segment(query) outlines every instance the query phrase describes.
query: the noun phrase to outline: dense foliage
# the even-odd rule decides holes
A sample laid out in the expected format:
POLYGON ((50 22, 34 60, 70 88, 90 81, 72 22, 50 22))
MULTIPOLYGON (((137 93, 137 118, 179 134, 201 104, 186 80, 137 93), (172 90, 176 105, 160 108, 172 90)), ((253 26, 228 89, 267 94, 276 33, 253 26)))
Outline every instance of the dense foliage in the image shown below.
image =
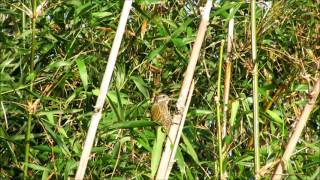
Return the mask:
MULTIPOLYGON (((25 154, 25 133, 28 119, 32 119, 31 128, 30 153, 28 175, 36 179, 66 179, 74 176, 104 71, 121 12, 123 1, 113 0, 106 1, 92 0, 51 1, 41 8, 33 30, 31 17, 27 13, 32 11, 32 4, 28 1, 5 0, 0 2, 0 95, 1 99, 0 124, 0 179, 23 177, 23 166, 25 154)), ((160 92, 168 94, 173 98, 172 107, 177 98, 185 70, 200 21, 199 8, 205 2, 193 3, 189 1, 153 1, 141 0, 135 2, 132 9, 120 50, 109 93, 86 174, 87 179, 96 179, 116 177, 147 179, 154 175, 151 166, 152 153, 156 153, 153 146, 157 135, 157 125, 150 122, 150 107, 152 97, 160 92)), ((246 179, 253 177, 252 110, 252 103, 250 3, 223 1, 213 7, 208 28, 195 75, 196 85, 180 145, 171 177, 175 179, 201 179, 207 176, 218 178, 218 158, 217 147, 215 102, 220 41, 226 39, 228 22, 231 18, 235 18, 235 38, 233 53, 233 69, 229 109, 227 136, 223 141, 226 150, 224 166, 230 179, 246 179)), ((258 45, 260 112, 261 166, 271 163, 281 157, 295 123, 307 101, 315 78, 319 78, 320 63, 319 58, 320 8, 315 0, 281 0, 273 3, 270 9, 259 6, 257 10, 257 29, 258 45)), ((320 175, 320 141, 320 110, 318 100, 287 170, 290 177, 315 178, 320 175)), ((260 174, 267 177, 271 175, 274 165, 260 174)))

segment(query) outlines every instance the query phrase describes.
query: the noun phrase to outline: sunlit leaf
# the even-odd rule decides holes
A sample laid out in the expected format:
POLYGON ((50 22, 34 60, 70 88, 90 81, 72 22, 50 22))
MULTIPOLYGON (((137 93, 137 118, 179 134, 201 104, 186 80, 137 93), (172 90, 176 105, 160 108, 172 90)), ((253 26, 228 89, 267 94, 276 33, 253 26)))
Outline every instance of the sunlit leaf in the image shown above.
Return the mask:
POLYGON ((149 99, 149 93, 147 84, 144 82, 142 78, 134 76, 131 76, 131 78, 134 82, 139 90, 145 97, 147 99, 149 99))
POLYGON ((77 59, 76 62, 77 66, 79 70, 80 77, 81 79, 85 90, 87 90, 88 86, 88 78, 87 69, 83 59, 77 59))
POLYGON ((92 15, 93 17, 102 18, 109 16, 110 16, 114 13, 108 12, 96 12, 92 13, 92 15))
POLYGON ((185 145, 186 145, 186 149, 185 149, 187 153, 191 156, 196 163, 199 164, 199 160, 197 154, 192 145, 188 139, 184 134, 182 134, 182 138, 185 145))
POLYGON ((157 129, 157 139, 155 140, 152 152, 151 165, 151 173, 152 177, 154 177, 157 171, 161 156, 163 143, 165 139, 165 133, 162 132, 160 127, 158 128, 157 129))
POLYGON ((136 128, 141 127, 154 126, 157 124, 151 121, 143 120, 137 120, 135 121, 127 121, 114 124, 109 127, 111 129, 125 129, 136 128))
POLYGON ((283 123, 283 120, 282 119, 277 112, 269 110, 266 111, 267 113, 272 119, 273 120, 278 123, 281 124, 283 123))

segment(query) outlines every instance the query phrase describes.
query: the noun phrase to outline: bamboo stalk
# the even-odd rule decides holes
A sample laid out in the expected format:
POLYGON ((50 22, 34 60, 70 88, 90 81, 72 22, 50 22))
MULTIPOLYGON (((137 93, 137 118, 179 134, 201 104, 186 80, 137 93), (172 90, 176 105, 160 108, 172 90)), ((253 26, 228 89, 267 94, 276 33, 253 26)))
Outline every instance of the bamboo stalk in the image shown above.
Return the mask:
POLYGON ((280 162, 278 165, 276 170, 273 175, 272 180, 278 180, 282 179, 282 173, 292 154, 295 149, 297 143, 304 127, 305 127, 310 114, 315 106, 316 101, 319 95, 320 89, 320 79, 318 79, 315 85, 311 94, 311 97, 305 107, 299 119, 292 135, 290 138, 280 162))
MULTIPOLYGON (((223 122, 222 137, 223 139, 226 135, 226 125, 227 119, 228 105, 230 89, 231 76, 232 58, 232 51, 233 39, 234 23, 234 19, 232 18, 229 22, 228 28, 227 49, 226 67, 225 73, 224 90, 224 98, 223 117, 223 122)), ((233 9, 229 10, 232 11, 232 10, 233 9)))
MULTIPOLYGON (((183 113, 182 119, 181 122, 181 126, 180 124, 178 132, 177 136, 180 137, 181 137, 183 128, 186 118, 189 106, 191 101, 194 88, 195 83, 194 80, 193 80, 189 90, 189 94, 188 95, 186 104, 185 109, 183 113)), ((173 165, 175 161, 174 158, 176 156, 172 155, 171 154, 170 159, 169 166, 166 172, 165 173, 165 179, 168 179, 173 165)), ((176 151, 178 147, 178 145, 180 143, 175 143, 173 149, 174 155, 176 151)))
POLYGON ((221 122, 220 107, 221 88, 221 84, 222 68, 223 51, 224 45, 224 39, 221 43, 220 50, 218 70, 218 74, 217 91, 216 107, 217 115, 217 127, 218 133, 217 131, 218 137, 218 145, 219 163, 219 171, 220 179, 222 179, 224 178, 223 173, 223 167, 222 142, 221 122))
POLYGON ((95 136, 102 113, 103 108, 109 85, 111 80, 117 57, 118 53, 121 43, 127 21, 132 4, 132 0, 125 0, 120 19, 119 23, 113 43, 111 51, 108 59, 108 63, 101 83, 100 90, 95 107, 94 108, 94 112, 91 118, 91 121, 83 149, 80 161, 79 166, 76 173, 75 180, 82 180, 84 176, 87 165, 89 158, 90 153, 92 148, 95 136))
MULTIPOLYGON (((24 179, 28 179, 28 168, 30 149, 31 129, 32 124, 32 120, 33 112, 32 110, 33 108, 28 107, 28 116, 26 132, 25 137, 25 150, 24 169, 24 179)), ((29 74, 33 73, 34 69, 35 53, 36 44, 35 35, 36 31, 35 27, 36 23, 36 15, 35 17, 37 6, 37 2, 38 1, 34 0, 32 2, 32 9, 33 13, 32 20, 32 25, 31 29, 32 33, 31 51, 30 64, 29 70, 29 74)), ((28 106, 31 106, 33 100, 33 96, 31 95, 29 95, 28 100, 28 106)), ((30 91, 34 90, 33 89, 33 83, 34 79, 32 79, 31 82, 30 91)))
POLYGON ((256 36, 256 2, 255 0, 251 0, 251 31, 252 51, 252 61, 254 65, 253 72, 252 71, 253 81, 253 114, 254 134, 254 159, 255 175, 256 179, 259 179, 260 160, 259 157, 259 108, 258 86, 258 66, 257 57, 256 36))
MULTIPOLYGON (((224 87, 223 112, 223 116, 222 135, 221 133, 222 139, 224 139, 227 134, 227 129, 228 109, 229 100, 230 88, 231 79, 232 67, 232 47, 233 43, 234 25, 234 18, 233 18, 229 20, 228 28, 227 47, 227 53, 225 74, 224 81, 224 87)), ((226 179, 227 175, 228 177, 226 170, 224 170, 222 179, 226 179)), ((233 7, 230 11, 231 12, 233 11, 233 7)))
POLYGON ((212 6, 212 1, 208 0, 203 11, 202 16, 201 23, 200 23, 196 39, 193 48, 190 58, 189 62, 182 85, 179 96, 176 106, 177 107, 177 111, 172 120, 173 123, 170 128, 168 136, 166 142, 165 148, 161 158, 160 163, 156 177, 156 179, 162 180, 164 179, 168 179, 169 173, 170 173, 172 164, 170 164, 170 159, 173 159, 175 155, 175 151, 173 151, 171 147, 172 145, 176 146, 179 142, 180 138, 178 135, 179 128, 181 125, 183 113, 185 111, 187 111, 185 104, 186 104, 187 98, 192 81, 197 62, 202 44, 208 24, 210 11, 212 6))
MULTIPOLYGON (((22 56, 20 56, 20 74, 21 72, 20 81, 19 81, 22 85, 24 81, 25 72, 24 70, 24 66, 23 59, 24 55, 22 56)), ((26 15, 25 11, 22 11, 22 33, 23 35, 26 29, 26 15)), ((24 35, 22 38, 23 48, 25 48, 26 39, 24 35)), ((22 0, 22 3, 25 4, 25 0, 22 0)))

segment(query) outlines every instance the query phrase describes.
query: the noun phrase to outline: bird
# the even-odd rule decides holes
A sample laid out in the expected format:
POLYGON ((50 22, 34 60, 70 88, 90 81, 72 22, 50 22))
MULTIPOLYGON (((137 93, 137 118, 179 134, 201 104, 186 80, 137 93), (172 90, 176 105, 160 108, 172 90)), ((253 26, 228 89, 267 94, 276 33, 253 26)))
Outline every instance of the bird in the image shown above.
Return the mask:
POLYGON ((168 95, 164 94, 160 94, 154 98, 154 100, 153 104, 151 108, 151 119, 155 122, 162 126, 167 134, 168 134, 172 121, 172 117, 170 113, 169 107, 169 103, 170 99, 168 95))

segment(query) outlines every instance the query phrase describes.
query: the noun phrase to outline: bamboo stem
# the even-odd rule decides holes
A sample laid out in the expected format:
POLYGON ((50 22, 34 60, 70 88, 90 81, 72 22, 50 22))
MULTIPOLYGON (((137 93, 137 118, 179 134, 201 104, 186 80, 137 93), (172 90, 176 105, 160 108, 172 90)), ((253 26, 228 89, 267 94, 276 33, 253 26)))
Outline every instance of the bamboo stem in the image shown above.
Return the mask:
MULTIPOLYGON (((232 52, 233 36, 234 24, 234 20, 233 18, 229 21, 228 34, 227 49, 226 68, 225 72, 224 91, 224 98, 223 117, 223 122, 222 137, 223 139, 226 135, 226 127, 227 119, 228 105, 230 89, 231 76, 232 58, 232 52)), ((232 12, 232 9, 231 10, 232 12)))
MULTIPOLYGON (((178 132, 177 136, 180 137, 181 137, 183 128, 186 118, 189 106, 191 101, 194 88, 195 83, 194 80, 193 80, 189 90, 189 94, 188 95, 186 104, 185 109, 183 113, 183 116, 181 122, 181 126, 180 124, 178 132)), ((168 179, 173 165, 175 161, 174 159, 175 155, 171 155, 173 156, 170 156, 170 163, 168 168, 166 172, 165 173, 165 179, 168 179)), ((173 152, 176 152, 179 143, 175 143, 173 148, 173 152)))
POLYGON ((300 137, 304 127, 305 127, 310 114, 315 106, 316 101, 319 95, 320 89, 320 79, 318 79, 311 94, 311 97, 305 107, 299 119, 292 135, 288 143, 284 153, 279 164, 278 165, 276 170, 273 175, 272 180, 278 180, 282 179, 282 173, 292 154, 300 137))
POLYGON ((83 149, 80 161, 79 166, 76 173, 75 180, 83 180, 85 172, 89 158, 89 157, 93 144, 98 125, 102 115, 102 112, 105 100, 108 90, 112 75, 115 65, 118 53, 121 43, 127 21, 132 4, 132 0, 125 0, 117 30, 110 54, 108 59, 108 63, 101 83, 100 90, 95 107, 94 108, 94 112, 91 118, 91 121, 83 149))
POLYGON ((156 179, 162 180, 164 179, 168 179, 169 173, 170 173, 172 164, 170 164, 170 159, 173 159, 175 155, 175 151, 172 150, 171 146, 173 145, 177 146, 178 142, 179 144, 180 137, 178 134, 179 128, 181 125, 183 114, 183 112, 187 111, 186 106, 187 96, 188 96, 194 73, 202 44, 208 24, 210 11, 212 6, 212 1, 208 0, 206 4, 203 12, 201 22, 198 31, 197 35, 192 51, 189 62, 182 85, 177 103, 176 105, 177 109, 177 113, 173 117, 173 123, 170 128, 165 147, 164 151, 161 158, 160 163, 156 177, 156 179))
MULTIPOLYGON (((20 81, 19 81, 22 85, 24 81, 24 79, 25 73, 23 59, 24 55, 22 56, 20 56, 20 74, 21 72, 20 81)), ((22 11, 22 33, 23 35, 26 29, 26 15, 25 11, 22 11)), ((23 44, 23 48, 25 48, 25 42, 26 44, 25 36, 23 36, 22 39, 23 44)), ((25 4, 25 0, 22 0, 22 3, 25 4)))
POLYGON ((253 81, 253 114, 254 134, 254 159, 255 175, 256 179, 259 179, 260 159, 259 161, 259 111, 259 107, 258 86, 258 66, 257 57, 256 36, 256 2, 257 1, 253 0, 251 2, 251 31, 252 35, 251 39, 252 43, 252 61, 254 65, 253 72, 252 71, 253 81))
POLYGON ((218 137, 218 145, 219 163, 219 171, 220 179, 223 179, 223 167, 222 142, 221 124, 220 105, 221 87, 222 61, 223 57, 224 39, 221 43, 220 49, 220 53, 218 69, 218 74, 217 91, 216 107, 217 115, 217 125, 218 133, 217 131, 218 137))
MULTIPOLYGON (((232 67, 232 47, 233 43, 234 25, 234 18, 233 18, 229 20, 228 28, 227 47, 227 53, 225 74, 224 81, 224 91, 223 110, 223 116, 222 135, 221 133, 222 139, 224 139, 227 134, 227 129, 228 109, 229 100, 230 88, 231 79, 232 67)), ((227 174, 226 170, 224 170, 222 179, 226 179, 227 175, 227 174)), ((230 11, 231 12, 233 11, 233 7, 230 11)))
MULTIPOLYGON (((25 137, 25 150, 24 169, 24 179, 28 179, 28 167, 30 151, 30 145, 31 129, 32 123, 33 109, 34 108, 30 107, 28 109, 29 112, 28 113, 27 125, 25 137)), ((36 43, 35 36, 36 31, 35 27, 36 23, 36 18, 35 13, 36 15, 37 1, 35 0, 33 0, 32 3, 33 16, 32 17, 32 30, 31 28, 32 33, 31 52, 30 63, 29 74, 32 74, 34 70, 35 54, 36 43)), ((28 106, 32 106, 31 105, 33 101, 33 96, 31 95, 29 95, 28 102, 28 106)), ((33 85, 34 77, 31 81, 30 90, 31 92, 33 89, 33 85)))
POLYGON ((35 0, 33 0, 32 3, 33 14, 32 19, 32 41, 31 50, 30 67, 30 71, 28 72, 32 73, 34 69, 35 63, 35 58, 34 60, 35 52, 35 42, 36 44, 35 38, 36 28, 35 30, 36 20, 37 16, 35 15, 36 13, 37 5, 37 1, 35 0))

